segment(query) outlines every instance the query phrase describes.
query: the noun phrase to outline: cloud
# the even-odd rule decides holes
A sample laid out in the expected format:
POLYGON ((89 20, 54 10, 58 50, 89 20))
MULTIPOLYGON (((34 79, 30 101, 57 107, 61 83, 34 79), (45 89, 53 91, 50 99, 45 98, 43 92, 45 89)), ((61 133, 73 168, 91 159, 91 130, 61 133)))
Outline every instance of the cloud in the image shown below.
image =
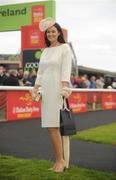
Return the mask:
POLYGON ((69 31, 69 40, 72 42, 77 56, 78 64, 92 67, 116 71, 116 60, 115 62, 116 56, 116 25, 115 20, 116 22, 116 1, 106 0, 73 0, 71 1, 66 3, 66 1, 62 1, 65 3, 59 3, 57 7, 57 15, 59 22, 67 27, 69 31))
POLYGON ((21 35, 20 31, 15 31, 13 32, 0 32, 0 54, 17 54, 21 48, 21 35))

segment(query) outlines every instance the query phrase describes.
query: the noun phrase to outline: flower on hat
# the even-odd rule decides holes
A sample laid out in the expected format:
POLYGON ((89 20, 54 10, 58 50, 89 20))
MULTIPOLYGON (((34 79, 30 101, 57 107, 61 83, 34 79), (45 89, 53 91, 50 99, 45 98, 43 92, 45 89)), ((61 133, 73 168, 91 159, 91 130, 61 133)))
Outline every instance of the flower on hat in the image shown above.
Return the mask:
POLYGON ((40 31, 45 31, 49 28, 55 24, 55 20, 53 18, 49 17, 46 18, 41 20, 39 24, 40 31))

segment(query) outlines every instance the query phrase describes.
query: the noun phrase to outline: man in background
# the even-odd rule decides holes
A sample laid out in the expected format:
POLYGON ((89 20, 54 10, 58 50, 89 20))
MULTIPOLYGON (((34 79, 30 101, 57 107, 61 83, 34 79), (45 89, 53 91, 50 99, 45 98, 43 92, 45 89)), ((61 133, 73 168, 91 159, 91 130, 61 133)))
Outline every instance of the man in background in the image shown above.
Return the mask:
POLYGON ((5 84, 4 83, 7 78, 6 74, 5 73, 5 67, 2 65, 0 65, 0 84, 1 86, 5 84))

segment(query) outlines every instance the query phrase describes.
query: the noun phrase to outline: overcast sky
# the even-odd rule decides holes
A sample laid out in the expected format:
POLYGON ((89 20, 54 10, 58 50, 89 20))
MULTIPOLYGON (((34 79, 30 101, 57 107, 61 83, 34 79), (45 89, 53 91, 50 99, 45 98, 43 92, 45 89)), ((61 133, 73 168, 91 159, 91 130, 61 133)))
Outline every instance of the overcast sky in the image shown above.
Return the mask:
MULTIPOLYGON (((56 0, 56 20, 60 25, 68 30, 69 37, 69 41, 72 42, 77 58, 79 66, 80 65, 97 68, 108 70, 116 72, 116 0, 56 0)), ((5 36, 0 32, 0 54, 5 53, 17 53, 20 49, 20 34, 16 32, 14 33, 6 33, 5 36), (17 41, 12 42, 12 38, 17 39, 17 41), (4 43, 3 41, 4 38, 4 43)), ((0 5, 6 4, 10 4, 10 3, 14 4, 17 2, 29 2, 40 1, 38 0, 0 0, 0 5)))

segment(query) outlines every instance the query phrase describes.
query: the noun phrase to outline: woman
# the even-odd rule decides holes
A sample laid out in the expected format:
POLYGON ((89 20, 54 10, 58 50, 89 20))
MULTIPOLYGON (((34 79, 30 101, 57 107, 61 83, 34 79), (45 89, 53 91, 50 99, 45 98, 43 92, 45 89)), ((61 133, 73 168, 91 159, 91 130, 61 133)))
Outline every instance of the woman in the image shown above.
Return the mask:
POLYGON ((51 169, 55 172, 63 172, 66 166, 66 162, 63 158, 62 141, 59 129, 60 125, 60 110, 62 107, 63 99, 62 101, 62 96, 68 97, 70 93, 69 82, 70 82, 71 66, 72 62, 71 61, 71 53, 69 45, 65 43, 64 37, 61 28, 58 23, 56 23, 51 17, 44 19, 39 23, 40 30, 45 32, 45 41, 47 48, 45 48, 41 56, 37 77, 33 91, 33 94, 36 94, 38 90, 40 92, 39 93, 42 97, 42 106, 41 110, 42 118, 42 127, 43 127, 47 128, 51 138, 54 148, 56 161, 54 165, 51 169))

